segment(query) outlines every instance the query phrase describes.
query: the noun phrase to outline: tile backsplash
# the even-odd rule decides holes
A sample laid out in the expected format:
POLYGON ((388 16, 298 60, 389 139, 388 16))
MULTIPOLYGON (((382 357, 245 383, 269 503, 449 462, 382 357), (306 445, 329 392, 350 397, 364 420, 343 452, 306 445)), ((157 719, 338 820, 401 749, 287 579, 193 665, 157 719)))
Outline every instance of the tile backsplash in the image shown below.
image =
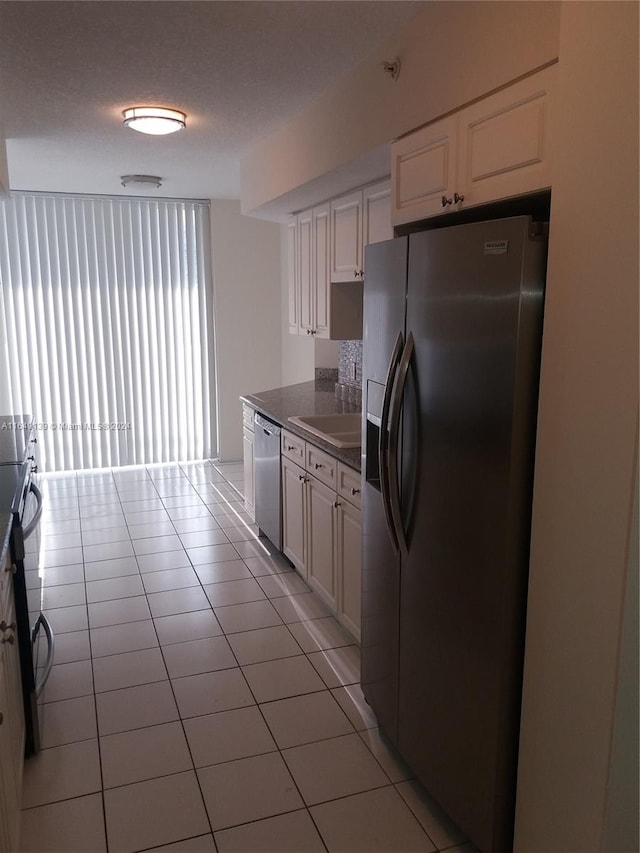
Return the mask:
POLYGON ((361 387, 362 381, 362 350, 363 344, 362 340, 345 340, 340 342, 338 361, 338 381, 340 384, 361 387))

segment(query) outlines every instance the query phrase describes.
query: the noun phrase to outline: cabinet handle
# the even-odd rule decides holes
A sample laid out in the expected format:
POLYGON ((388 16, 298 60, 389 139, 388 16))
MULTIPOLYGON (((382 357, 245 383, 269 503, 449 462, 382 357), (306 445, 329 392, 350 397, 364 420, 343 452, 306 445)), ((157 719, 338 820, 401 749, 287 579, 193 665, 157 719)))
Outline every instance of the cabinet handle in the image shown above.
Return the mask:
POLYGON ((362 491, 358 488, 351 488, 350 491, 352 496, 354 496, 361 493, 359 492, 362 491))
POLYGON ((7 644, 13 645, 15 642, 15 636, 12 634, 7 637, 3 637, 0 641, 0 644, 4 644, 9 643, 7 644))
POLYGON ((5 620, 0 621, 0 630, 1 632, 5 632, 9 630, 13 631, 16 627, 16 625, 15 621, 10 624, 7 624, 5 620))
POLYGON ((0 725, 2 725, 4 718, 4 716, 2 712, 0 712, 0 725))
POLYGON ((454 194, 454 203, 459 203, 464 201, 464 195, 459 195, 456 191, 454 194))
POLYGON ((447 198, 446 195, 442 195, 441 199, 441 203, 442 207, 445 207, 452 204, 453 202, 452 198, 447 198))

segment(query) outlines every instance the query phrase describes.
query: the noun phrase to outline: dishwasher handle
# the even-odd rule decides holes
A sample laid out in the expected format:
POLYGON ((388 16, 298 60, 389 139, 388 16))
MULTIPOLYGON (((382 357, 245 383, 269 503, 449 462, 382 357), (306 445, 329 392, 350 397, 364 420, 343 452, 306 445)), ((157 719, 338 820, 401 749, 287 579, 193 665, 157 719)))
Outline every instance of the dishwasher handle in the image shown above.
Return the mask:
POLYGON ((264 417, 256 412, 254 419, 255 427, 262 428, 268 435, 280 437, 281 429, 278 425, 264 417))

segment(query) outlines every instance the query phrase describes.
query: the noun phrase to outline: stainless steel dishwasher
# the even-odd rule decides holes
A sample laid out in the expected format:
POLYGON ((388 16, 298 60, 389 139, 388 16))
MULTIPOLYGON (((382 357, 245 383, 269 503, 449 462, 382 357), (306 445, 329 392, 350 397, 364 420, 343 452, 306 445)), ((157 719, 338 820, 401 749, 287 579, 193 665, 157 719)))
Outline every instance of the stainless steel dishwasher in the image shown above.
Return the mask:
POLYGON ((255 436, 254 453, 255 475, 254 483, 255 495, 255 521, 259 528, 278 549, 282 548, 281 533, 280 439, 281 428, 260 414, 255 413, 255 436))

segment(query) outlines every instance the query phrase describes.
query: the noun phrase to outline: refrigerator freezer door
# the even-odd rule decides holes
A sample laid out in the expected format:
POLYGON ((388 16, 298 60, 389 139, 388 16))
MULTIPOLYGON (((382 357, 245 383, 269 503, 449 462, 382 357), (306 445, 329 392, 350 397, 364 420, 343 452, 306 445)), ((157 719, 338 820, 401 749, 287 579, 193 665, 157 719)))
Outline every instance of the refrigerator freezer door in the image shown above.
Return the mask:
POLYGON ((406 331, 416 339, 412 371, 417 417, 404 417, 403 447, 404 481, 412 483, 416 509, 408 525, 408 557, 402 566, 400 611, 399 750, 437 801, 482 850, 505 850, 511 844, 528 553, 528 543, 546 244, 528 240, 529 218, 521 217, 423 232, 410 237, 406 331))
POLYGON ((390 739, 395 741, 397 736, 398 659, 400 566, 388 508, 386 512, 380 484, 380 428, 384 405, 387 375, 399 334, 403 337, 405 318, 408 238, 402 238, 367 246, 366 251, 364 293, 363 378, 363 450, 362 469, 365 474, 362 498, 362 665, 361 682, 365 697, 374 710, 380 725, 390 739))

